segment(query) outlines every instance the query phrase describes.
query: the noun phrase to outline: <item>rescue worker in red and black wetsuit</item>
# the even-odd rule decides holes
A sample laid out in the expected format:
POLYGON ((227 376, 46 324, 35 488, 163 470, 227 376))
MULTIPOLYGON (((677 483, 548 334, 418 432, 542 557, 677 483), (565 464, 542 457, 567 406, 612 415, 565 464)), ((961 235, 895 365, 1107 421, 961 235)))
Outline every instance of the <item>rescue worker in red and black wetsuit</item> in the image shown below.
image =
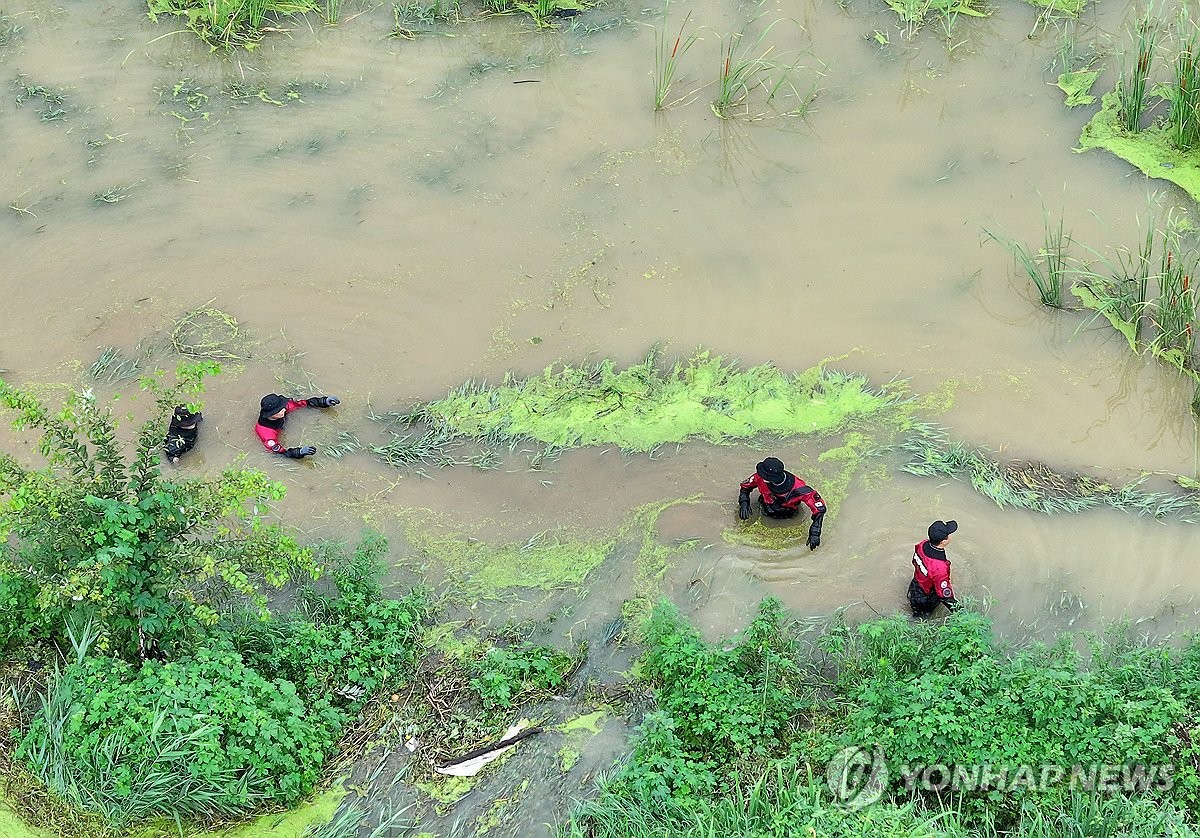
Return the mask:
POLYGON ((198 437, 198 423, 204 418, 200 412, 193 413, 184 405, 175 406, 169 425, 168 431, 164 441, 164 452, 169 462, 176 465, 180 462, 180 458, 196 445, 198 437))
POLYGON ((955 598, 950 578, 951 564, 947 557, 946 550, 952 534, 957 531, 958 526, 955 520, 945 521, 937 520, 928 528, 928 539, 916 545, 912 562, 914 566, 914 577, 909 586, 908 595, 910 605, 915 618, 929 618, 940 604, 945 604, 950 611, 958 610, 959 604, 955 598))
POLYGON ((812 514, 807 543, 811 551, 820 545, 823 520, 827 507, 820 494, 798 477, 785 470, 783 463, 775 457, 769 457, 757 464, 755 473, 741 483, 739 498, 739 519, 748 520, 751 512, 750 499, 752 490, 758 489, 760 496, 759 500, 763 513, 771 518, 784 519, 793 517, 798 513, 800 504, 806 505, 812 514))
POLYGON ((325 408, 341 404, 337 396, 320 396, 303 399, 293 399, 277 394, 268 394, 261 399, 259 415, 255 431, 267 450, 294 459, 299 459, 317 453, 317 449, 310 445, 285 449, 278 438, 286 420, 287 414, 297 409, 305 407, 325 408))

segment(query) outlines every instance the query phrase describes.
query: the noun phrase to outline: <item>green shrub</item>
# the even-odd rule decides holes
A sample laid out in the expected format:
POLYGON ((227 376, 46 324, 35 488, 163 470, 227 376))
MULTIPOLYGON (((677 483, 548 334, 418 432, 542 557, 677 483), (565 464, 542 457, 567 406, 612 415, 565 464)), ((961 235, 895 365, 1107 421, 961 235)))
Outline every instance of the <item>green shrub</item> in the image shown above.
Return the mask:
POLYGON ((677 733, 687 751, 704 762, 726 763, 744 757, 762 757, 782 749, 783 732, 791 718, 807 706, 800 671, 795 661, 797 653, 784 628, 782 607, 777 599, 769 598, 762 602, 759 613, 734 644, 709 646, 667 601, 656 607, 643 631, 649 648, 640 663, 639 674, 655 687, 659 707, 675 719, 677 733))
POLYGON ((35 582, 25 577, 0 572, 0 652, 16 649, 35 641, 44 640, 51 636, 51 626, 61 622, 61 616, 57 609, 40 609, 37 604, 38 588, 35 582))
POLYGON ((285 618, 264 621, 243 612, 226 627, 226 634, 249 664, 261 672, 292 681, 303 696, 325 696, 336 706, 360 704, 382 687, 407 675, 415 663, 420 630, 430 611, 429 593, 418 588, 398 599, 385 599, 379 579, 383 570, 380 560, 387 553, 387 539, 378 533, 367 534, 348 560, 334 559, 331 574, 336 592, 332 597, 307 588, 301 592, 301 610, 285 618))
POLYGON ((18 755, 51 790, 74 805, 103 814, 112 824, 123 824, 153 815, 225 817, 268 801, 290 806, 312 791, 324 761, 341 730, 340 719, 330 710, 309 711, 292 683, 283 679, 268 680, 252 669, 227 645, 199 648, 194 657, 166 663, 150 660, 137 667, 115 658, 85 657, 67 665, 57 676, 43 705, 19 743, 18 755))
POLYGON ((166 480, 159 469, 162 443, 173 408, 202 390, 204 377, 220 370, 209 362, 180 365, 174 385, 166 386, 156 377, 144 379, 141 386, 153 396, 153 415, 136 429, 136 443, 127 451, 110 404, 101 404, 91 390, 72 394, 54 414, 35 397, 0 380, 0 405, 15 413, 14 428, 39 432, 38 449, 47 462, 44 468, 30 469, 9 455, 0 453, 0 537, 9 547, 0 557, 0 573, 23 580, 21 608, 39 632, 59 628, 63 617, 93 619, 101 630, 99 648, 133 658, 181 654, 217 619, 216 602, 230 593, 245 597, 264 613, 267 601, 257 581, 279 587, 292 575, 311 571, 311 555, 280 527, 264 521, 269 502, 283 497, 284 487, 258 471, 229 469, 216 480, 166 480))
POLYGON ((469 665, 474 674, 470 682, 486 708, 511 707, 515 702, 555 690, 574 667, 575 659, 570 655, 550 647, 538 645, 526 641, 521 644, 507 647, 492 647, 479 659, 469 665))

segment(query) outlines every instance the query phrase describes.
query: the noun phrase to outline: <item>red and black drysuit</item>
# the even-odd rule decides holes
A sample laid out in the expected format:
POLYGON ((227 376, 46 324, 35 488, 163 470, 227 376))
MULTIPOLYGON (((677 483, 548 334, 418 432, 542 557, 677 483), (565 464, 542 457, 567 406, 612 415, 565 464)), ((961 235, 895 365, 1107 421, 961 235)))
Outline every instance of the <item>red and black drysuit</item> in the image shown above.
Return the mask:
POLYGON ((286 411, 285 416, 275 419, 266 413, 260 413, 254 430, 268 451, 292 458, 296 460, 317 452, 313 446, 286 448, 279 442, 279 435, 286 421, 287 415, 295 410, 306 407, 316 407, 321 408, 331 406, 330 397, 322 396, 299 400, 288 398, 284 407, 286 411))
POLYGON ((928 539, 915 546, 912 562, 914 566, 914 577, 909 586, 908 597, 914 616, 920 618, 930 617, 939 604, 945 604, 950 611, 958 609, 958 603, 954 596, 950 578, 951 564, 947 557, 945 550, 935 547, 928 539))
POLYGON ((740 484, 739 505, 748 504, 752 491, 757 489, 760 494, 759 503, 764 514, 775 519, 787 519, 796 516, 802 503, 810 510, 812 517, 808 537, 808 546, 813 549, 819 546, 823 520, 827 507, 819 493, 794 474, 785 471, 782 482, 771 484, 756 472, 740 484))

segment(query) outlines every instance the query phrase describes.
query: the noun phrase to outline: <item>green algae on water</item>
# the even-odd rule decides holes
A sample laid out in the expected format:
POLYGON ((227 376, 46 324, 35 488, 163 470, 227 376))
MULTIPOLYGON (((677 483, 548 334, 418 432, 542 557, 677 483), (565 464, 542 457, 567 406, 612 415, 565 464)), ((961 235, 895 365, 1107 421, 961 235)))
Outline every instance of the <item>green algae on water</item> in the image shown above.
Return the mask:
POLYGON ((497 598, 504 591, 516 588, 547 590, 579 586, 591 572, 606 559, 613 547, 613 540, 590 540, 565 533, 542 532, 522 543, 492 544, 473 538, 459 536, 441 528, 409 525, 406 537, 414 547, 436 559, 454 574, 465 593, 487 599, 497 598))
POLYGON ((619 371, 610 359, 591 366, 548 367, 541 375, 519 380, 508 375, 498 387, 469 382, 440 400, 417 406, 406 418, 477 443, 511 446, 516 441, 536 442, 555 449, 613 444, 630 452, 651 452, 660 445, 698 438, 719 444, 766 434, 831 434, 860 419, 885 415, 900 419, 904 414, 898 396, 871 389, 864 377, 831 371, 821 364, 798 374, 789 374, 768 363, 743 370, 703 351, 661 373, 654 352, 642 362, 619 371))
POLYGON ((1086 5, 1087 0, 1026 0, 1026 2, 1035 7, 1052 10, 1073 18, 1078 17, 1086 5))
POLYGON ((1091 104, 1095 101, 1095 96, 1091 94, 1091 89, 1100 74, 1100 71, 1085 70, 1064 73, 1059 76, 1057 85, 1066 95, 1065 104, 1068 108, 1091 104))
MULTIPOLYGON (((182 834, 183 838, 303 838, 311 828, 331 822, 347 791, 339 784, 290 811, 262 815, 246 822, 232 826, 204 829, 184 825, 182 833, 174 823, 143 826, 128 834, 130 838, 178 838, 182 834)), ((4 800, 0 798, 0 835, 4 838, 53 838, 53 833, 29 825, 14 812, 4 800)))
POLYGON ((1119 106, 1116 91, 1103 94, 1101 110, 1083 128, 1079 142, 1079 152, 1094 148, 1103 148, 1132 164, 1149 177, 1167 180, 1181 187, 1195 200, 1200 200, 1200 155, 1193 153, 1186 154, 1173 147, 1170 141, 1168 127, 1154 125, 1132 136, 1120 127, 1118 112, 1119 106))

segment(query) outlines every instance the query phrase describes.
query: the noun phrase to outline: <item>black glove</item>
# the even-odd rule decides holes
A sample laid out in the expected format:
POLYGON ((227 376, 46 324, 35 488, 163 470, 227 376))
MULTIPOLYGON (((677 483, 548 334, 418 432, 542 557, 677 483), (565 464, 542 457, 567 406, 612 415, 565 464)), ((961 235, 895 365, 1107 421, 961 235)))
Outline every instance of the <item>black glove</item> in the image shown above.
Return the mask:
POLYGON ((959 610, 963 606, 953 597, 945 599, 941 601, 945 604, 948 610, 953 613, 959 610))
POLYGON ((294 459, 300 459, 307 456, 316 455, 317 449, 313 446, 307 445, 300 447, 294 447, 286 449, 282 452, 285 456, 294 459))
POLYGON ((814 550, 821 545, 821 534, 823 523, 824 513, 813 517, 808 534, 807 546, 809 546, 810 550, 814 550))
POLYGON ((335 396, 320 396, 308 398, 305 401, 308 407, 323 408, 331 407, 340 404, 340 399, 335 396))
POLYGON ((751 514, 750 495, 749 491, 742 491, 739 495, 739 520, 748 520, 751 514))

